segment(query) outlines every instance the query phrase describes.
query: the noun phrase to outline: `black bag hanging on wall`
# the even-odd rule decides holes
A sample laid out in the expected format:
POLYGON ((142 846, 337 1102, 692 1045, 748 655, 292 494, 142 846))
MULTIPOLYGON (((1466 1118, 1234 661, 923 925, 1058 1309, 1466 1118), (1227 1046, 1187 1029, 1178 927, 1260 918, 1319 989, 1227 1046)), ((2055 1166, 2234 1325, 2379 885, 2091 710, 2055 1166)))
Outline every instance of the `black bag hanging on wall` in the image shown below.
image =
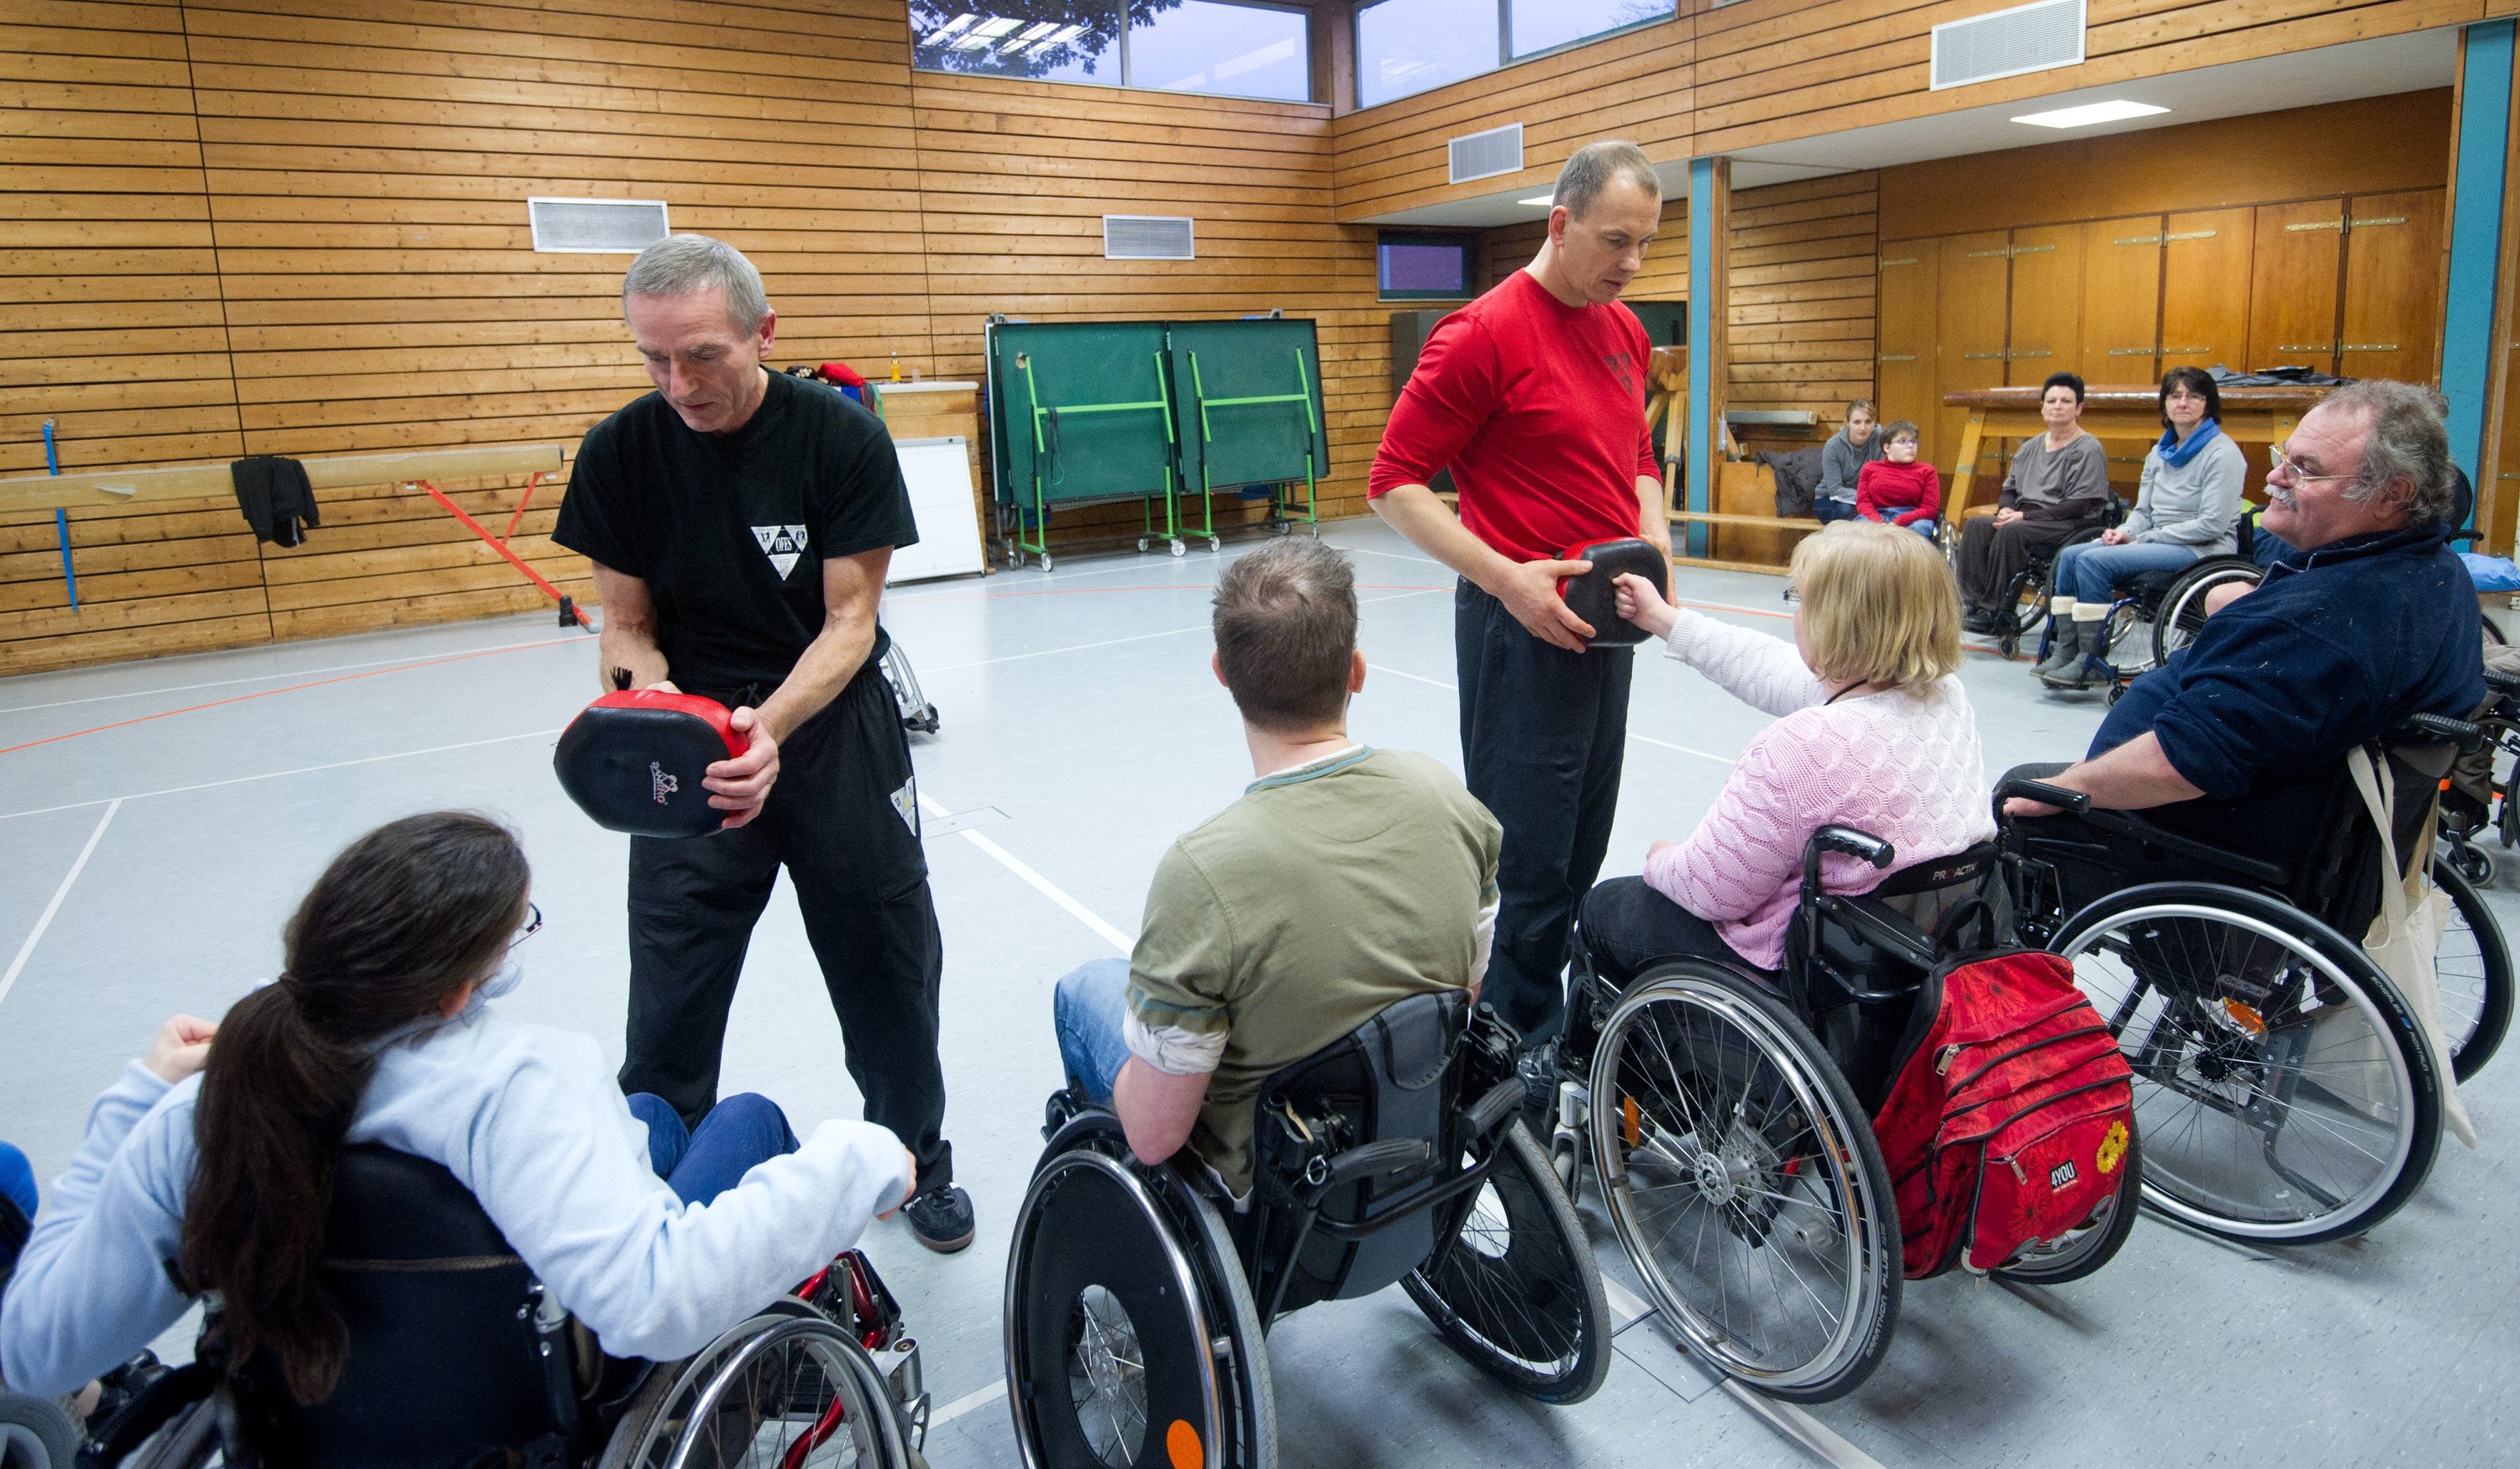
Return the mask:
POLYGON ((232 481, 239 507, 259 541, 293 549, 304 542, 303 528, 321 525, 310 482, 302 465, 294 459, 273 456, 253 456, 231 463, 232 481))

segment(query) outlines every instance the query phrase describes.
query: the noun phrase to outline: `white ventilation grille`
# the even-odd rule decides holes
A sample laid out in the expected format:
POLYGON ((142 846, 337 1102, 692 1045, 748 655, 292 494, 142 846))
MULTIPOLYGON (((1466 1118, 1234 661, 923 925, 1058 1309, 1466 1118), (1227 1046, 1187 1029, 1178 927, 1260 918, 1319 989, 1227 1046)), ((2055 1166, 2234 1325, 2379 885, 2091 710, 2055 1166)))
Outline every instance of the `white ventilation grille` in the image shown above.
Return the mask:
POLYGON ((534 250, 544 252, 637 252, 668 236, 666 204, 661 201, 530 198, 528 203, 534 250))
POLYGON ((1449 181, 1456 184, 1478 179, 1519 172, 1523 167, 1523 127, 1519 122, 1448 140, 1449 181))
POLYGON ((1931 90, 1938 90, 2080 64, 2085 60, 2086 0, 2038 0, 2034 3, 1931 27, 1931 90))
POLYGON ((1106 259, 1188 260, 1194 258, 1194 226, 1191 217, 1102 215, 1104 255, 1106 259))

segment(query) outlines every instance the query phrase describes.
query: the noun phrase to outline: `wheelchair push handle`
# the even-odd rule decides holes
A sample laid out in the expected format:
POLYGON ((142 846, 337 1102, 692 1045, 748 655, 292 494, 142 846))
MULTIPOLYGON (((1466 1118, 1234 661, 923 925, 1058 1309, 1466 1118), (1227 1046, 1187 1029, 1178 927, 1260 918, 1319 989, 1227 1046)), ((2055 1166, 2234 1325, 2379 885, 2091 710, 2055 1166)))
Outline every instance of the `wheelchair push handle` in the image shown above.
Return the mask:
POLYGON ((2409 716, 2384 737, 2384 743, 2449 743, 2454 745, 2463 753, 2473 753, 2482 746, 2486 735, 2483 727, 2475 723, 2438 714, 2420 713, 2409 716))
POLYGON ((1364 1144, 1326 1159, 1317 1156, 1307 1168, 1306 1181, 1318 1188, 1329 1188, 1358 1180, 1402 1173, 1424 1165, 1433 1157, 1430 1143, 1418 1138, 1398 1138, 1364 1144))
POLYGON ((1896 848, 1891 842, 1852 827, 1832 824, 1817 828, 1807 841, 1804 854, 1803 873, 1807 889, 1818 891, 1822 857, 1831 853, 1851 856, 1877 869, 1886 869, 1896 861, 1896 848))
POLYGON ((2006 802, 2017 797, 2043 803, 2079 816, 2089 811, 2092 798, 2086 793, 2024 778, 2008 778, 2000 782, 1994 793, 1994 806, 2000 824, 2003 820, 2003 809, 2006 802))

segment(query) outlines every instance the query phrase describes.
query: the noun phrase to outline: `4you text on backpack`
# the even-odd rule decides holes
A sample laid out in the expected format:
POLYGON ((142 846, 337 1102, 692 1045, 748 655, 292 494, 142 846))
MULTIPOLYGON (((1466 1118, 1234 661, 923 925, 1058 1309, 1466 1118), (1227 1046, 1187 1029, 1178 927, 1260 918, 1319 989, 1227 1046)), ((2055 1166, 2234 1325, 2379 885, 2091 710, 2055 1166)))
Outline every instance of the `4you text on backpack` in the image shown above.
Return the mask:
POLYGON ((2075 989, 2070 961, 2041 951, 1976 953, 1943 970, 1923 987, 1874 1130, 1893 1182, 1908 1278, 1924 1278, 1962 1264, 1980 1272, 2000 1268, 2030 1241, 2053 1242, 2088 1221, 2121 1188, 2134 1125, 2131 1072, 2101 1017, 2075 989))

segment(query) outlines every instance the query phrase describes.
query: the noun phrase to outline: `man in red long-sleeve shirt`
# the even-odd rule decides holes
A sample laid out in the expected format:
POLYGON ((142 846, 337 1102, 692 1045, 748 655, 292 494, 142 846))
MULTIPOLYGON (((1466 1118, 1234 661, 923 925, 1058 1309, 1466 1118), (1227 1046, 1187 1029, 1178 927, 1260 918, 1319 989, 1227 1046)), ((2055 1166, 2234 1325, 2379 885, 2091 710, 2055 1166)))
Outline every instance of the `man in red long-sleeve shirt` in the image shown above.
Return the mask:
POLYGON ((1436 327, 1391 415, 1368 483, 1373 509, 1417 546, 1460 574, 1455 616, 1465 783, 1501 822, 1500 911, 1487 990, 1502 1015, 1535 1043, 1554 1034, 1562 1012, 1565 950, 1575 906, 1598 876, 1618 797, 1633 657, 1628 647, 1586 648, 1592 631, 1557 596, 1557 580, 1591 564, 1559 558, 1584 543, 1639 536, 1671 553, 1664 495, 1643 412, 1650 342, 1639 320, 1616 297, 1641 268, 1661 217, 1660 184, 1646 156, 1631 143, 1596 142, 1569 158, 1556 183, 1546 242, 1532 263, 1436 327), (1425 486, 1448 466, 1461 492, 1458 517, 1425 486))

